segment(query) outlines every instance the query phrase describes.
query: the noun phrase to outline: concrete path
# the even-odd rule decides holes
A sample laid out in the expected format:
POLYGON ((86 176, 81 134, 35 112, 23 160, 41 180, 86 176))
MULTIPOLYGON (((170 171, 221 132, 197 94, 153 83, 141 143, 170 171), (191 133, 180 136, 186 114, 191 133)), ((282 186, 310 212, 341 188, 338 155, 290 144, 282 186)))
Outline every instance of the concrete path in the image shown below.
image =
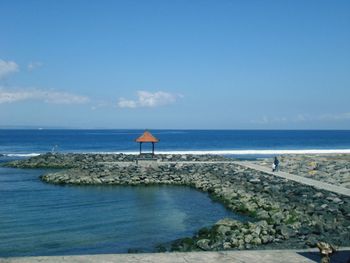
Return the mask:
MULTIPOLYGON (((38 262, 53 263, 66 263, 70 262, 75 263, 90 263, 94 262, 105 263, 113 262, 118 263, 149 263, 153 262, 160 263, 235 263, 296 263, 311 263, 320 262, 320 256, 318 250, 312 249, 307 250, 266 250, 244 251, 210 252, 169 253, 126 254, 115 254, 93 255, 67 256, 26 257, 18 258, 0 258, 0 263, 34 263, 38 262)), ((334 263, 346 263, 350 256, 350 248, 345 248, 333 255, 331 262, 334 263)))
POLYGON ((339 186, 334 185, 316 180, 311 179, 296 175, 295 175, 280 171, 276 172, 272 172, 270 168, 263 166, 247 161, 236 161, 235 163, 242 166, 259 171, 276 176, 290 180, 317 188, 322 189, 347 196, 350 196, 350 189, 349 189, 339 186))
MULTIPOLYGON (((235 163, 235 161, 158 161, 152 161, 142 160, 144 161, 139 161, 139 163, 154 164, 160 165, 175 164, 219 164, 224 164, 235 163)), ((127 165, 136 164, 136 162, 126 161, 112 161, 108 162, 98 162, 98 164, 118 165, 122 165, 126 166, 127 165)))

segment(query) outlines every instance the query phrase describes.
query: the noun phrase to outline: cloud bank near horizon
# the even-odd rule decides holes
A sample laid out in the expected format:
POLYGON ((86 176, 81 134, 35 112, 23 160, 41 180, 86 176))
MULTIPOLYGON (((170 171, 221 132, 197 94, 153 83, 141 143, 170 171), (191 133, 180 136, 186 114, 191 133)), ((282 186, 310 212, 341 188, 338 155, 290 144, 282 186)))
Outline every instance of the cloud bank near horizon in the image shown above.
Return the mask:
POLYGON ((0 104, 20 102, 21 101, 27 101, 31 100, 40 101, 51 104, 84 104, 90 102, 90 98, 86 96, 78 95, 67 92, 63 92, 54 90, 36 89, 11 89, 11 90, 0 87, 0 104))
POLYGON ((169 93, 168 92, 160 91, 154 92, 154 93, 142 90, 138 90, 140 91, 137 91, 137 98, 132 100, 123 98, 119 98, 118 103, 119 104, 117 104, 119 108, 136 108, 145 107, 152 108, 160 106, 164 106, 170 104, 175 103, 178 99, 183 97, 182 95, 169 93))
POLYGON ((320 122, 325 121, 329 122, 344 121, 350 120, 350 112, 341 112, 339 113, 328 113, 316 115, 304 114, 299 114, 295 116, 291 117, 270 117, 265 115, 263 116, 259 119, 251 120, 250 122, 254 124, 259 124, 263 125, 281 123, 288 123, 286 122, 294 123, 298 123, 315 122, 313 121, 320 122))

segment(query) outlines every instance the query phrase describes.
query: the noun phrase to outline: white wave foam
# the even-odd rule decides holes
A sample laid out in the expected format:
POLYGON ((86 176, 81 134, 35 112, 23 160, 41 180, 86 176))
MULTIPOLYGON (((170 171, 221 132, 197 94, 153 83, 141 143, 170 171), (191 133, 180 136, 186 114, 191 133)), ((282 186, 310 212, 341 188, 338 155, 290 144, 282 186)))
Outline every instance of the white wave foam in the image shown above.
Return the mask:
POLYGON ((301 150, 221 150, 215 151, 217 150, 210 151, 212 150, 206 151, 187 151, 165 152, 160 152, 158 153, 173 154, 193 154, 202 155, 206 154, 223 155, 272 155, 277 154, 275 155, 292 154, 339 154, 350 153, 350 149, 332 149, 328 150, 322 149, 314 149, 316 150, 308 149, 303 149, 301 150))
POLYGON ((13 154, 4 154, 5 156, 12 157, 31 157, 38 156, 41 154, 39 153, 27 153, 29 154, 23 153, 15 153, 13 154))
MULTIPOLYGON (((156 151, 156 154, 189 155, 204 155, 208 154, 215 155, 274 155, 297 154, 350 154, 350 149, 296 149, 298 150, 292 149, 281 149, 277 150, 269 149, 262 149, 260 150, 200 150, 188 151, 184 150, 180 151, 156 151)), ((137 151, 128 152, 126 151, 115 151, 111 152, 76 152, 74 153, 90 154, 88 153, 95 154, 127 154, 136 155, 140 153, 137 151)), ((38 156, 45 153, 12 153, 10 154, 4 154, 5 156, 12 157, 31 157, 38 156)), ((60 153, 66 153, 65 151, 60 153)))
MULTIPOLYGON (((270 149, 268 150, 206 150, 184 151, 157 151, 156 154, 180 154, 184 155, 188 154, 199 155, 211 154, 214 155, 273 155, 296 154, 350 154, 350 149, 306 149, 290 150, 286 149, 274 150, 270 149)), ((119 153, 128 154, 137 154, 140 152, 97 152, 95 153, 108 154, 115 154, 119 153)))

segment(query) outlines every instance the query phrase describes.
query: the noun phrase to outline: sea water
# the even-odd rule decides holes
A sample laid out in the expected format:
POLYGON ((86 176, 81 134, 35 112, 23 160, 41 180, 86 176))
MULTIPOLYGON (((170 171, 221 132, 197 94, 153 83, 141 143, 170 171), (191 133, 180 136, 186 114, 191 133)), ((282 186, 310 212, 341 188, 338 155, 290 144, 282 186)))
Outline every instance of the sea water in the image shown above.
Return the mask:
MULTIPOLYGON (((175 186, 149 186, 145 187, 105 186, 61 186, 46 184, 39 180, 39 176, 48 171, 40 170, 0 168, 0 257, 15 256, 87 254, 110 253, 124 253, 131 249, 150 252, 159 244, 192 235, 200 228, 211 225, 225 216, 242 220, 248 219, 228 211, 220 204, 212 201, 207 194, 187 187, 175 186)), ((243 154, 255 155, 292 152, 303 153, 310 151, 320 152, 325 151, 341 152, 350 150, 350 131, 229 131, 199 130, 156 130, 151 132, 161 140, 156 146, 156 152, 183 153, 205 153, 228 154, 232 156, 243 154)), ((0 163, 16 158, 23 158, 51 151, 66 152, 118 152, 137 153, 138 147, 134 140, 141 134, 143 130, 0 130, 0 163)))
POLYGON ((156 246, 163 243, 167 243, 176 239, 191 236, 200 228, 211 225, 221 218, 228 217, 240 220, 246 219, 229 211, 219 203, 212 201, 207 194, 188 187, 176 186, 62 186, 43 183, 38 177, 46 171, 42 170, 0 168, 0 257, 24 256, 89 254, 112 253, 126 253, 130 249, 146 252, 154 251, 156 246))
MULTIPOLYGON (((303 153, 312 150, 315 152, 329 151, 338 152, 346 151, 350 152, 350 131, 346 130, 306 130, 194 130, 151 130, 152 134, 158 138, 160 142, 156 144, 156 152, 191 153, 242 154, 248 154, 252 155, 281 153, 303 153)), ((4 154, 12 156, 29 156, 52 151, 67 152, 114 152, 137 153, 139 148, 135 139, 142 134, 143 130, 52 130, 38 129, 36 130, 0 130, 0 154, 4 154)), ((143 149, 148 150, 152 149, 150 145, 145 144, 143 149)))

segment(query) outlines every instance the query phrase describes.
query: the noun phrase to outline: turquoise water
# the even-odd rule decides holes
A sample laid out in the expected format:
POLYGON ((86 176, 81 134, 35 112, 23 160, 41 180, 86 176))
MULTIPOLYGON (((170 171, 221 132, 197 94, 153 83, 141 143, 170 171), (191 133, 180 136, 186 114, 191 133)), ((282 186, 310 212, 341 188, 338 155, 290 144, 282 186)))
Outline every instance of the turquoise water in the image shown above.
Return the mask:
POLYGON ((39 170, 28 170, 5 168, 0 168, 0 256, 66 255, 73 254, 123 253, 130 249, 139 249, 146 252, 152 251, 157 244, 171 241, 181 237, 190 236, 197 230, 202 227, 211 225, 223 217, 241 218, 226 209, 220 204, 211 200, 207 194, 188 187, 170 186, 127 187, 121 186, 59 186, 42 183, 38 177, 45 171, 39 170))

